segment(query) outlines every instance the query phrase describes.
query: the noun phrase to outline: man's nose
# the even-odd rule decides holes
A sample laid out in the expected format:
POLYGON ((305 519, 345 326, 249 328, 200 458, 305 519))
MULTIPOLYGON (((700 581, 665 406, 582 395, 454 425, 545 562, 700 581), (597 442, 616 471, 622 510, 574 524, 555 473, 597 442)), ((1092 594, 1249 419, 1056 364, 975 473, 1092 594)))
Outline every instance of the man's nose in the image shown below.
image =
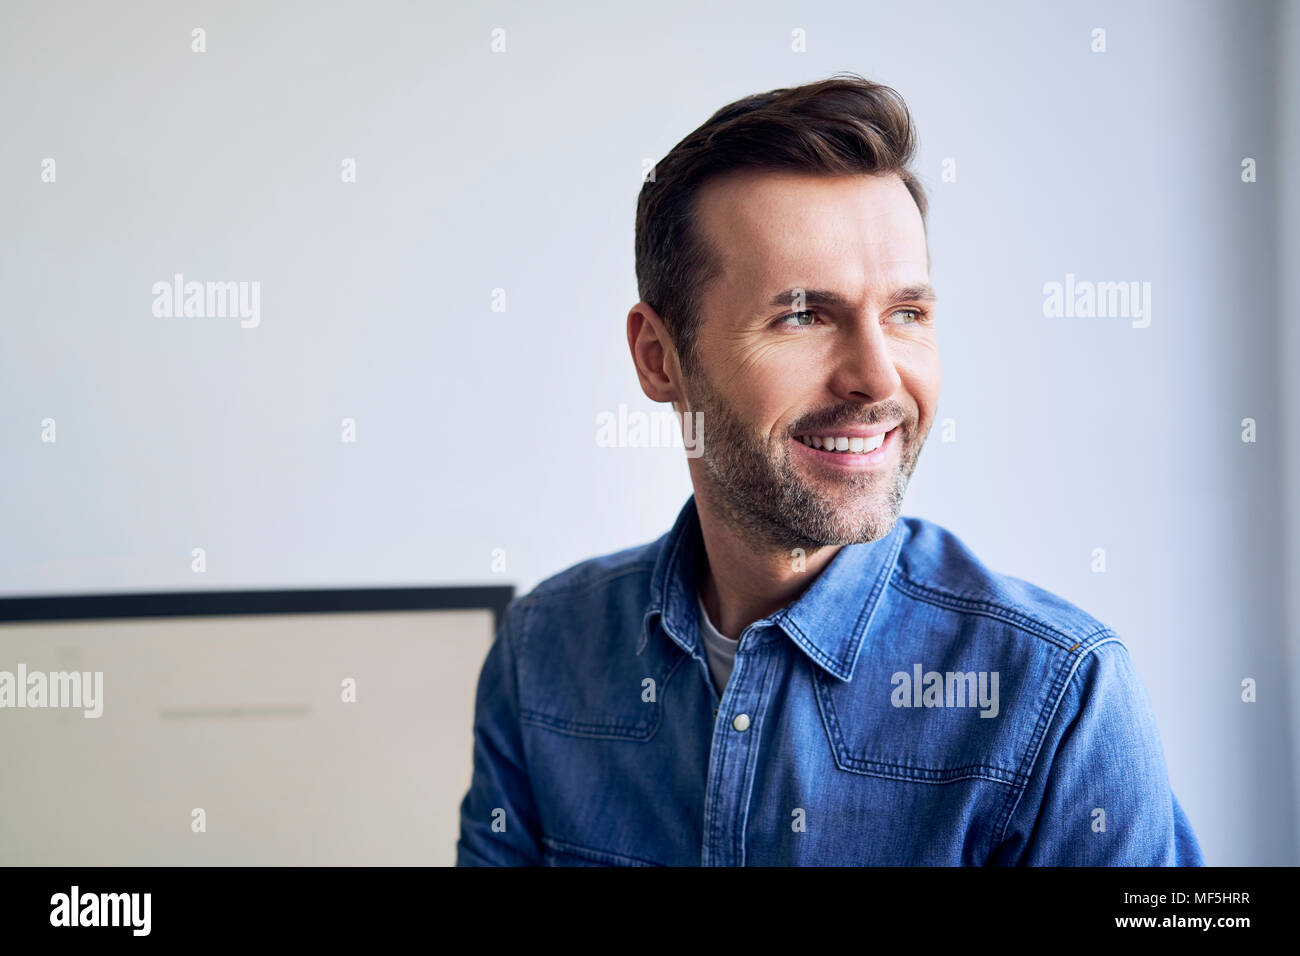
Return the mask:
POLYGON ((900 389, 902 382, 895 365, 888 338, 883 328, 875 320, 864 320, 845 330, 845 338, 836 359, 831 385, 833 391, 846 401, 863 402, 879 402, 891 397, 900 389))

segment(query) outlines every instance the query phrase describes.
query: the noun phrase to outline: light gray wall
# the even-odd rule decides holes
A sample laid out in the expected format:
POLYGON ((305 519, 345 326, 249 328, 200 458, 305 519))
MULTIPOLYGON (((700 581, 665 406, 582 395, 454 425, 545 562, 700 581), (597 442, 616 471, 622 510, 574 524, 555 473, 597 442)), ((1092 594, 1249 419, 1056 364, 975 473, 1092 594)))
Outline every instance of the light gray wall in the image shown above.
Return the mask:
MULTIPOLYGON (((1281 486, 1283 490, 1279 526, 1286 542, 1286 555, 1281 564, 1286 582, 1283 639, 1287 667, 1273 672, 1271 681, 1278 695, 1291 688, 1290 738, 1292 749, 1293 794, 1300 791, 1300 707, 1300 696, 1293 690, 1300 682, 1300 465, 1300 379, 1295 370, 1300 367, 1300 191, 1293 171, 1300 169, 1300 19, 1300 2, 1288 0, 1280 6, 1275 49, 1278 76, 1277 119, 1278 154, 1275 165, 1278 173, 1277 216, 1279 231, 1275 262, 1279 293, 1277 315, 1279 346, 1275 365, 1280 384, 1283 465, 1281 486)), ((1273 735, 1269 728, 1263 728, 1259 736, 1267 738, 1273 735)))
POLYGON ((939 417, 956 421, 957 441, 930 436, 904 510, 949 526, 991 566, 1059 592, 1118 629, 1153 697, 1174 785, 1213 864, 1296 863, 1295 715, 1288 710, 1299 608, 1283 584, 1298 579, 1296 500, 1284 501, 1283 464, 1297 487, 1296 194, 1283 175, 1296 167, 1296 15, 1271 3, 724 3, 598 4, 44 3, 8 0, 0 11, 0 448, 0 590, 7 594, 188 588, 514 582, 524 589, 572 562, 662 535, 690 491, 682 450, 597 447, 596 416, 624 405, 647 412, 627 355, 623 318, 633 301, 632 219, 642 171, 723 102, 849 69, 897 87, 919 121, 945 378, 939 417), (174 275, 261 283, 260 320, 154 317, 152 285, 174 275), (1080 280, 1151 282, 1151 321, 1044 317, 1043 286, 1070 273, 1080 280), (1258 702, 1240 701, 1242 679, 1258 680, 1258 702), (1258 182, 1241 182, 1242 158, 1258 161, 1258 182), (1258 442, 1239 440, 1244 417, 1257 420, 1258 442), (341 419, 356 419, 357 442, 340 441, 341 419), (191 52, 192 28, 206 29, 207 52, 191 52), (1090 52, 1095 27, 1106 29, 1107 52, 1090 52), (1107 572, 1091 571, 1093 548, 1105 548, 1107 572), (344 159, 356 159, 357 182, 340 181, 344 159), (43 159, 56 160, 57 181, 41 182, 43 159), (44 419, 55 419, 57 443, 40 440, 44 419), (190 570, 195 547, 206 549, 206 572, 190 570), (807 52, 791 51, 793 30, 806 30, 807 52), (957 182, 941 180, 944 159, 956 161, 957 182), (491 52, 496 27, 505 29, 506 52, 491 52))

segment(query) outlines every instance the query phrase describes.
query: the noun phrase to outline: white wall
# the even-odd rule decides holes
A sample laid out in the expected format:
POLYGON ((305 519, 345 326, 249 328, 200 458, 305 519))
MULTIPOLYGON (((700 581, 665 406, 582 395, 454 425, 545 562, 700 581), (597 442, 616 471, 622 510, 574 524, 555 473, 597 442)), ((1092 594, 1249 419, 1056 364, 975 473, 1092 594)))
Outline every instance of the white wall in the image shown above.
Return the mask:
MULTIPOLYGON (((1280 128, 1295 152, 1295 124, 1275 85, 1297 29, 1272 3, 631 3, 614 18, 606 4, 206 3, 64 4, 9 0, 0 12, 0 438, 0 590, 7 594, 259 586, 512 582, 524 589, 574 561, 662 535, 691 490, 681 450, 597 448, 595 416, 624 404, 649 412, 627 357, 623 317, 635 299, 631 233, 643 159, 656 159, 719 106, 744 94, 854 70, 898 88, 919 121, 945 378, 939 416, 957 420, 958 441, 926 447, 904 510, 949 526, 992 566, 1064 594, 1116 628, 1130 647, 1153 698, 1175 787, 1213 864, 1296 863, 1294 718, 1288 712, 1285 543, 1299 538, 1300 518, 1282 500, 1284 461, 1297 484, 1295 339, 1280 317, 1294 302, 1295 198, 1284 183, 1280 128), (261 282, 260 325, 242 329, 237 319, 155 319, 151 286, 180 272, 190 279, 261 282), (1152 323, 1140 330, 1124 319, 1045 319, 1042 286, 1070 274, 1084 280, 1152 282, 1152 323), (1258 703, 1239 701, 1244 677, 1259 680, 1258 703), (1258 420, 1258 442, 1240 442, 1242 418, 1258 420), (1259 182, 1241 182, 1240 161, 1257 159, 1259 182), (339 441, 342 418, 357 420, 358 442, 339 441), (206 29, 207 53, 190 52, 192 28, 206 29), (1107 53, 1089 51, 1094 27, 1107 30, 1107 53), (506 29, 506 53, 490 53, 492 28, 506 29), (1093 548, 1106 548, 1107 573, 1089 570, 1093 548), (39 181, 43 158, 57 160, 57 182, 39 181), (357 160, 357 183, 339 181, 346 157, 357 160), (940 181, 943 159, 956 159, 957 182, 940 181), (194 547, 206 549, 207 572, 191 572, 194 547), (40 441, 44 418, 56 420, 57 443, 40 441), (807 53, 791 52, 793 29, 806 30, 807 53), (506 574, 492 572, 492 549, 505 548, 506 574), (506 312, 492 311, 493 289, 506 290, 506 312)), ((1299 103, 1293 62, 1282 94, 1299 103)))

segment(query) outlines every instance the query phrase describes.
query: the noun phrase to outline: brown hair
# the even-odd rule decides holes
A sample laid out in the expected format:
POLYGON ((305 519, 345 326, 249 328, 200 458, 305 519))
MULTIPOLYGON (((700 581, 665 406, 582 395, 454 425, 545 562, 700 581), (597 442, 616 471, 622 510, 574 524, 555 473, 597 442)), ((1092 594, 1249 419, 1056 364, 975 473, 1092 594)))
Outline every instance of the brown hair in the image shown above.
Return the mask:
POLYGON ((737 168, 791 170, 829 174, 897 174, 907 186, 925 222, 927 203, 924 189, 909 168, 918 141, 906 103, 895 90, 851 73, 838 73, 826 80, 745 97, 718 110, 705 123, 681 140, 656 166, 638 194, 635 233, 635 266, 639 296, 662 317, 687 372, 696 368, 695 341, 699 318, 698 301, 705 284, 720 273, 721 262, 700 236, 694 220, 696 194, 708 179, 737 168))

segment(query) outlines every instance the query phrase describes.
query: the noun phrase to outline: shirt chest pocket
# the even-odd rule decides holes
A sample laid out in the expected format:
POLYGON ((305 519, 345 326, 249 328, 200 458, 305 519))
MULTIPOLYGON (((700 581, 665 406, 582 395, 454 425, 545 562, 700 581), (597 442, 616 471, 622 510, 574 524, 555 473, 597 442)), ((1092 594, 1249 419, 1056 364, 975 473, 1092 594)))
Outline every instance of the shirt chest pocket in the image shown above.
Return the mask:
POLYGON ((818 671, 813 678, 823 730, 835 764, 840 770, 865 775, 932 784, 982 780, 1015 786, 1024 785, 1023 758, 1030 745, 1030 732, 1035 724, 1014 708, 1005 708, 999 714, 996 703, 981 705, 977 673, 964 676, 961 698, 902 693, 901 681, 891 681, 888 672, 874 673, 869 666, 848 685, 818 671))
POLYGON ((590 642, 567 635, 549 641, 545 633, 533 633, 522 657, 519 677, 520 718, 523 723, 564 735, 581 738, 635 741, 649 741, 660 727, 664 696, 687 655, 667 640, 651 640, 639 656, 636 652, 638 633, 587 632, 590 642))

